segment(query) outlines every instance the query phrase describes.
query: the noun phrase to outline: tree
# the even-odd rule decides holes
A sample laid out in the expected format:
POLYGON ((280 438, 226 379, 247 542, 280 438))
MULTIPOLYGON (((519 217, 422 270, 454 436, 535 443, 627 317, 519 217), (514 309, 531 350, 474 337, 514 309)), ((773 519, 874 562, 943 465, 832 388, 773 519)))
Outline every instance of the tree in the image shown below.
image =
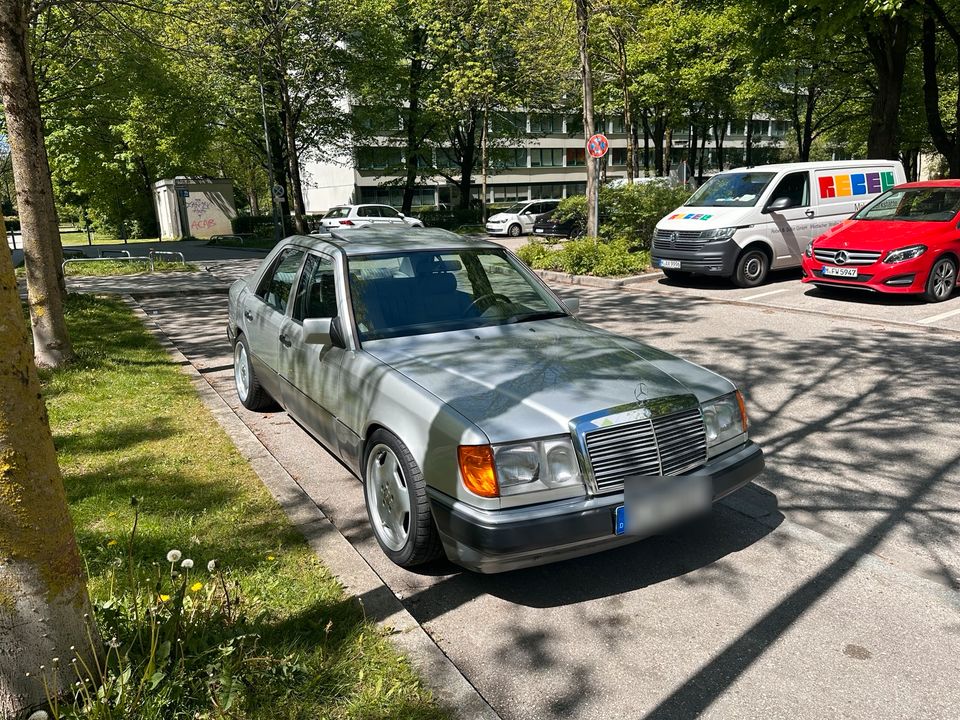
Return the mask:
POLYGON ((949 177, 960 178, 960 21, 958 17, 960 6, 944 1, 924 0, 927 11, 923 20, 921 41, 923 62, 923 98, 929 132, 935 147, 947 160, 949 177), (940 99, 941 77, 937 39, 938 27, 943 30, 950 41, 953 58, 953 79, 956 93, 949 124, 943 122, 940 99))
POLYGON ((0 0, 0 99, 3 103, 24 248, 29 307, 36 365, 56 368, 72 360, 73 353, 64 317, 63 302, 65 293, 58 219, 55 206, 37 88, 28 46, 31 6, 29 0, 0 0))
POLYGON ((0 648, 0 717, 13 717, 44 702, 48 693, 58 695, 68 689, 76 678, 71 659, 76 657, 93 667, 93 654, 97 652, 96 629, 86 623, 91 613, 85 579, 34 362, 31 352, 9 251, 0 249, 0 648))
MULTIPOLYGON (((589 0, 574 0, 577 24, 578 50, 582 89, 582 107, 584 136, 586 142, 594 133, 593 77, 590 54, 590 24, 593 11, 589 0)), ((597 209, 597 201, 599 190, 599 181, 596 162, 589 160, 586 165, 587 173, 586 191, 587 203, 586 232, 587 236, 596 237, 599 233, 599 219, 597 209)))

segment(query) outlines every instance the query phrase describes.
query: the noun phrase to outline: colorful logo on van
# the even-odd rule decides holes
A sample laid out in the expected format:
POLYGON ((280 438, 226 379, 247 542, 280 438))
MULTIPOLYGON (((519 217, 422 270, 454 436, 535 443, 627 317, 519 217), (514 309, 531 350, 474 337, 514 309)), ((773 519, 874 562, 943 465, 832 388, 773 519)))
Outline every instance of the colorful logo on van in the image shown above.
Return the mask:
POLYGON ((669 220, 677 220, 681 219, 696 220, 702 220, 704 221, 709 219, 713 216, 710 214, 698 214, 690 213, 686 214, 682 213, 677 213, 672 215, 667 218, 669 220))
POLYGON ((821 198, 846 197, 882 193, 895 185, 894 173, 890 170, 880 172, 857 173, 829 176, 822 176, 818 178, 821 198))

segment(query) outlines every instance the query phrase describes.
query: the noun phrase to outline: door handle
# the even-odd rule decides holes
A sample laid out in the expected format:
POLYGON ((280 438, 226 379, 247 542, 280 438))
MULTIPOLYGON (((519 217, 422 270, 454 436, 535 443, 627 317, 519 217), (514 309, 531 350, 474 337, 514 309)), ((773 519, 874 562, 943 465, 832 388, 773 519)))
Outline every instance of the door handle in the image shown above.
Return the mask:
POLYGON ((279 336, 280 343, 286 347, 291 347, 292 343, 286 335, 281 333, 279 336))
POLYGON ((253 314, 248 310, 244 310, 243 312, 243 316, 248 320, 253 320, 253 314))
POLYGON ((813 218, 815 214, 815 212, 811 209, 807 209, 804 214, 809 218, 813 218))

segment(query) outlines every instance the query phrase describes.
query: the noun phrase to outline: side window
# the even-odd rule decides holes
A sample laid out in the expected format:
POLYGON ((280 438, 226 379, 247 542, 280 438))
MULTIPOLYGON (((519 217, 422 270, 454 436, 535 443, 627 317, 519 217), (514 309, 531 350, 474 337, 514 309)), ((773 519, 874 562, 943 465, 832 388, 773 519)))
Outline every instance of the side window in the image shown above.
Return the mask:
POLYGON ((320 256, 310 255, 307 259, 298 289, 296 301, 293 311, 293 319, 300 321, 310 318, 332 318, 337 316, 337 302, 335 266, 331 259, 320 256))
POLYGON ((399 213, 393 207, 385 206, 380 206, 379 210, 382 217, 391 218, 399 218, 399 213))
POLYGON ((791 201, 791 207, 804 207, 809 205, 809 173, 806 171, 789 174, 782 179, 773 193, 770 197, 771 201, 781 197, 788 197, 791 201))
POLYGON ((357 215, 360 217, 378 217, 381 216, 376 207, 368 206, 362 206, 357 209, 357 215))
POLYGON ((271 270, 266 273, 257 290, 257 296, 279 313, 285 312, 297 272, 303 260, 305 254, 302 250, 292 249, 286 249, 281 255, 271 270))

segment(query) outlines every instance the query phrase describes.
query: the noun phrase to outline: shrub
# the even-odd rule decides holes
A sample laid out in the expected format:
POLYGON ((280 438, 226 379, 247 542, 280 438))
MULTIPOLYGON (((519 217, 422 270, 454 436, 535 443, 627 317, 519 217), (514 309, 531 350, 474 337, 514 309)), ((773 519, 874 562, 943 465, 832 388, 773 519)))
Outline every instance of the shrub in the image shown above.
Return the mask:
POLYGON ((584 238, 565 242, 559 249, 553 250, 542 244, 528 244, 519 249, 518 256, 532 268, 558 271, 572 274, 608 277, 624 276, 643 272, 649 265, 649 253, 644 251, 634 252, 625 240, 606 241, 592 238, 584 238))

